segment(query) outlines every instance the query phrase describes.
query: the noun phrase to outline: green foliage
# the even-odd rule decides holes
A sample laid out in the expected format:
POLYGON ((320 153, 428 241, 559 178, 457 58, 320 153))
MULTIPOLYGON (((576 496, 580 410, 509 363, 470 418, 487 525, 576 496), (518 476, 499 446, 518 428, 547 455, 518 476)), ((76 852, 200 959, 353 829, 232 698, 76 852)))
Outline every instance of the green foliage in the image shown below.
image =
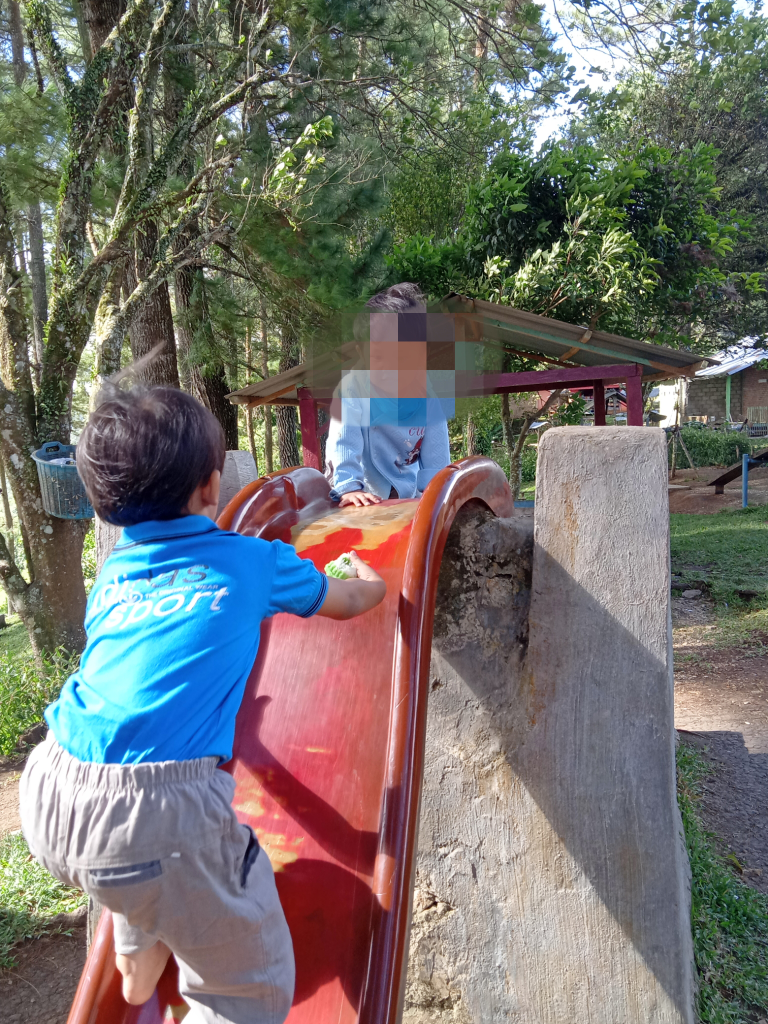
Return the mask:
POLYGON ((0 76, 0 151, 3 161, 3 176, 15 207, 22 208, 32 200, 43 200, 48 203, 55 203, 59 182, 50 167, 63 155, 65 119, 55 91, 51 89, 40 95, 30 89, 17 87, 9 80, 0 76))
POLYGON ((758 274, 723 269, 725 260, 750 232, 750 220, 722 205, 714 171, 715 150, 702 143, 675 150, 641 141, 610 154, 593 144, 552 144, 539 154, 507 147, 495 157, 480 182, 469 188, 464 223, 454 240, 438 242, 418 234, 395 245, 391 262, 393 275, 418 281, 434 298, 452 289, 575 323, 587 323, 616 333, 678 345, 712 347, 709 339, 697 340, 706 325, 763 287, 758 274))
MULTIPOLYGON (((0 755, 14 755, 19 736, 41 720, 45 709, 58 695, 65 680, 76 667, 76 661, 58 652, 46 660, 42 669, 36 662, 30 649, 12 652, 6 649, 0 652, 0 706, 2 710, 0 717, 0 755)), ((23 626, 11 627, 23 636, 23 626)))
POLYGON ((584 416, 586 405, 586 401, 582 395, 578 392, 563 396, 563 401, 559 404, 551 418, 552 424, 557 426, 580 425, 584 416))
POLYGON ((15 962, 11 954, 13 947, 24 939, 36 938, 62 928, 61 923, 51 922, 56 915, 70 913, 87 904, 87 896, 80 890, 68 887, 54 878, 36 860, 32 859, 23 836, 19 833, 8 835, 0 841, 0 968, 12 968, 15 962))
POLYGON ((465 258, 465 247, 460 243, 435 244, 430 238, 417 233, 400 243, 394 243, 392 254, 385 257, 393 281, 410 281, 418 283, 424 293, 432 299, 442 298, 450 292, 464 288, 465 258))
POLYGON ((738 603, 737 591, 751 591, 758 595, 751 604, 755 606, 768 606, 768 505, 745 509, 723 510, 714 515, 674 514, 670 515, 670 536, 672 571, 681 578, 683 586, 703 583, 708 587, 714 598, 721 605, 738 603))
POLYGON ((606 207, 604 197, 600 196, 587 202, 577 195, 569 206, 562 236, 547 249, 537 249, 512 273, 508 274, 510 260, 496 256, 487 260, 475 290, 483 297, 495 302, 578 323, 601 324, 601 328, 626 334, 638 303, 646 302, 658 283, 653 263, 629 232, 622 230, 620 212, 606 207))
POLYGON ((699 982, 697 1001, 698 1020, 705 1024, 743 1024, 758 1019, 754 1012, 768 1010, 768 898, 739 881, 716 847, 716 838, 703 827, 697 808, 701 795, 701 782, 711 770, 704 758, 693 747, 680 743, 677 752, 678 796, 691 868, 691 915, 695 959, 699 982))
MULTIPOLYGON (((571 140, 582 142, 588 138, 619 159, 627 147, 645 143, 650 138, 672 152, 693 152, 703 146, 712 154, 712 171, 717 180, 717 195, 707 195, 706 180, 694 174, 682 182, 687 189, 699 190, 709 213, 734 210, 734 223, 750 224, 749 233, 738 232, 732 239, 732 250, 717 255, 717 266, 726 276, 723 299, 734 299, 730 284, 741 293, 741 301, 709 302, 708 322, 728 341, 749 334, 764 334, 767 304, 765 292, 743 286, 755 273, 759 284, 765 285, 768 220, 768 105, 765 98, 768 69, 768 19, 758 6, 737 6, 730 0, 683 4, 670 31, 660 34, 658 47, 615 88, 605 92, 583 91, 584 119, 571 125, 571 140)), ((687 251, 688 257, 699 260, 709 258, 707 237, 696 237, 700 249, 687 251)), ((678 295, 678 302, 691 302, 695 313, 701 301, 695 290, 690 296, 678 295)), ((684 217, 685 205, 675 212, 674 193, 670 194, 669 214, 684 217)))
MULTIPOLYGON (((748 436, 732 431, 722 431, 684 426, 681 430, 682 439, 696 466, 729 466, 739 461, 744 453, 751 453, 755 445, 748 436)), ((685 454, 679 444, 677 448, 676 464, 678 468, 687 468, 689 464, 685 454)), ((672 441, 668 446, 668 463, 671 467, 672 451, 672 441)))

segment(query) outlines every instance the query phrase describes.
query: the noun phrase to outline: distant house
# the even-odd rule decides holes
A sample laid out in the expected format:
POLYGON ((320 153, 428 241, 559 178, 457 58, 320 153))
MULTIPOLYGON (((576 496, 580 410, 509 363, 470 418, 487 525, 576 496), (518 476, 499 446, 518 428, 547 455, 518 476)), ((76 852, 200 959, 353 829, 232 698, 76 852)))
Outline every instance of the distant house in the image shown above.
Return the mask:
POLYGON ((660 404, 668 414, 664 425, 672 425, 675 419, 674 406, 682 399, 684 423, 694 420, 707 423, 742 422, 747 419, 750 425, 768 425, 768 350, 749 346, 733 346, 713 357, 720 363, 698 371, 693 379, 682 385, 685 393, 682 397, 680 383, 660 387, 660 404))

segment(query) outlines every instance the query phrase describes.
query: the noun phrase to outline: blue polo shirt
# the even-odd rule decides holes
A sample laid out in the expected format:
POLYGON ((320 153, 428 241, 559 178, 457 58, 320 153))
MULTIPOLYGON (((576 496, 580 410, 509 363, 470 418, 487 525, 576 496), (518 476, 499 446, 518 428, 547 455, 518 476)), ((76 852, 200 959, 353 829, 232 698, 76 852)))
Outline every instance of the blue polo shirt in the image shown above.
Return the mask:
POLYGON ((236 715, 257 653, 261 621, 281 611, 307 617, 318 611, 326 598, 328 581, 310 562, 299 558, 293 547, 277 540, 270 542, 221 530, 206 516, 190 516, 168 521, 151 521, 125 528, 90 593, 85 622, 87 642, 78 671, 67 680, 58 699, 44 714, 56 741, 77 759, 88 762, 130 764, 216 756, 225 761, 231 759, 236 715))

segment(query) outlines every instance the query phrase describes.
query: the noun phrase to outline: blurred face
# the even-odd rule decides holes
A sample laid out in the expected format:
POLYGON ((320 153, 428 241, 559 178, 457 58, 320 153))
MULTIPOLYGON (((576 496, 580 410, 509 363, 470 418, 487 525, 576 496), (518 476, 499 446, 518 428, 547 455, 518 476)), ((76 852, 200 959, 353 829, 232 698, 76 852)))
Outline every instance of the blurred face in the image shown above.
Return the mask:
POLYGON ((408 398, 426 398, 427 341, 403 341, 398 339, 398 313, 376 311, 370 315, 370 365, 371 383, 378 392, 389 397, 408 398))

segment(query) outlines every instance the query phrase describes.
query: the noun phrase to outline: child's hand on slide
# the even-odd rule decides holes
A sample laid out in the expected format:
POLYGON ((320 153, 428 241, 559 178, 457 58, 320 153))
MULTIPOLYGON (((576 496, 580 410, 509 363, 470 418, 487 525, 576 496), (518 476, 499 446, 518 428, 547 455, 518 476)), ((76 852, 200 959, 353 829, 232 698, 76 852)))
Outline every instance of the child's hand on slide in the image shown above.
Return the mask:
POLYGON ((354 552, 350 552, 339 557, 325 566, 328 577, 328 593, 325 601, 318 613, 319 615, 336 619, 345 619, 355 617, 374 607, 382 601, 386 593, 386 585, 378 573, 354 552))
POLYGON ((366 581, 373 582, 382 581, 378 573, 369 565, 362 560, 356 552, 350 551, 348 555, 353 567, 356 569, 358 578, 366 581))
POLYGON ((372 493, 360 490, 356 491, 348 492, 341 496, 339 503, 339 508, 351 506, 361 507, 380 503, 383 500, 378 496, 372 493))

